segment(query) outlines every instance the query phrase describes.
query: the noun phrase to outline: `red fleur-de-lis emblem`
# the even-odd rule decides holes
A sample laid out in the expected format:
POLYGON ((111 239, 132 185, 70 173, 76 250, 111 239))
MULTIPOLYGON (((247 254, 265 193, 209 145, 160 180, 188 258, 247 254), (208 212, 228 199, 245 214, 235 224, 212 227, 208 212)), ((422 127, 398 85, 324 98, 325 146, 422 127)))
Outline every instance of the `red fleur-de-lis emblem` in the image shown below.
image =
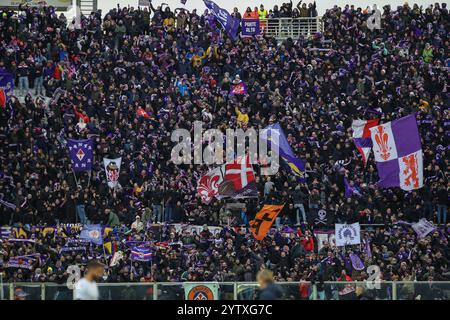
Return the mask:
POLYGON ((388 160, 391 154, 390 152, 392 148, 388 145, 389 134, 386 132, 384 126, 378 126, 377 128, 376 126, 375 140, 379 148, 380 157, 384 160, 388 160))
POLYGON ((404 183, 407 186, 413 185, 414 188, 419 188, 418 166, 418 164, 416 154, 411 154, 411 155, 403 157, 402 160, 405 165, 405 169, 403 171, 404 176, 405 174, 404 183))
POLYGON ((201 197, 204 202, 209 203, 212 199, 214 197, 218 194, 218 186, 221 178, 218 174, 214 176, 206 176, 202 177, 198 186, 197 189, 201 197))

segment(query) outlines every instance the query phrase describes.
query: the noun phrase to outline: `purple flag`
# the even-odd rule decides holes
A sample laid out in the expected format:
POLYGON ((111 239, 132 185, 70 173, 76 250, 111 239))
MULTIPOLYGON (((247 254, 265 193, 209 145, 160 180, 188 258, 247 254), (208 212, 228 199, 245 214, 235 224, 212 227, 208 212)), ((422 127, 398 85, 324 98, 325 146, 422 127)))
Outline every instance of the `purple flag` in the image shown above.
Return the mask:
POLYGON ((268 144, 271 146, 271 150, 278 150, 279 155, 288 168, 294 175, 298 176, 300 181, 303 182, 305 181, 305 162, 301 159, 296 156, 291 148, 282 128, 279 123, 275 123, 264 128, 262 138, 267 140, 268 144), (278 141, 272 138, 272 135, 278 137, 278 141))
POLYGON ((73 170, 76 171, 88 171, 92 169, 93 155, 93 143, 91 139, 81 140, 75 140, 69 139, 67 142, 67 146, 68 148, 73 170))
POLYGON ((242 81, 240 83, 233 85, 230 91, 230 95, 243 95, 247 94, 247 88, 246 84, 242 81))
POLYGON ((142 247, 134 247, 131 251, 131 260, 138 261, 145 261, 143 262, 151 261, 152 259, 152 253, 150 248, 142 247))
POLYGON ((345 195, 346 198, 350 198, 354 195, 358 195, 359 196, 361 195, 359 191, 358 191, 356 187, 352 186, 351 186, 346 177, 345 175, 344 177, 345 195))
POLYGON ((433 224, 424 218, 422 218, 417 222, 412 224, 411 226, 417 234, 418 238, 422 238, 426 237, 429 233, 435 230, 436 228, 433 224))
POLYGON ((399 187, 405 190, 411 190, 423 187, 423 160, 421 142, 416 120, 415 114, 413 114, 394 121, 390 122, 370 128, 374 154, 380 179, 377 185, 382 188, 399 187))
POLYGON ((369 238, 368 239, 367 237, 363 239, 365 250, 366 254, 368 258, 371 258, 372 256, 371 248, 369 238))
POLYGON ((352 266, 355 270, 362 270, 364 269, 364 265, 359 256, 353 253, 350 253, 350 259, 352 266))
POLYGON ((14 268, 27 269, 31 270, 32 268, 32 263, 34 260, 33 258, 23 259, 15 257, 11 257, 7 263, 6 262, 5 267, 10 268, 14 268))
POLYGON ((212 13, 215 16, 232 40, 236 40, 239 26, 240 23, 239 19, 232 17, 226 9, 220 8, 217 4, 212 1, 208 0, 203 0, 206 6, 212 13))
POLYGON ((260 33, 260 23, 259 19, 243 19, 241 23, 241 28, 242 28, 241 32, 242 36, 252 36, 259 35, 260 33))
POLYGON ((80 235, 80 239, 88 241, 95 244, 99 245, 103 244, 103 236, 102 229, 101 225, 97 224, 95 225, 84 225, 82 230, 81 231, 80 235))

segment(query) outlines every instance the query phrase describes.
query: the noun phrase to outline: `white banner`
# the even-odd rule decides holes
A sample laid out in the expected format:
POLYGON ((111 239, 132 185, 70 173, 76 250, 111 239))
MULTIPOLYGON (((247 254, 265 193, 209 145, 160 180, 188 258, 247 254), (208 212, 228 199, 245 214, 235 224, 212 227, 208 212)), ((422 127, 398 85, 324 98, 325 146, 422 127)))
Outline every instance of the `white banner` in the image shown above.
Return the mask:
POLYGON ((123 257, 123 252, 121 251, 117 251, 117 253, 116 251, 111 259, 110 264, 111 268, 112 267, 118 264, 121 259, 122 261, 123 257))
POLYGON ((424 218, 422 218, 417 222, 411 225, 411 226, 417 234, 418 238, 422 238, 426 237, 429 233, 436 229, 436 228, 432 223, 428 221, 424 218))
POLYGON ((218 293, 219 283, 210 282, 206 283, 207 282, 183 282, 185 293, 185 300, 219 300, 218 293))
MULTIPOLYGON (((195 231, 198 235, 199 234, 203 231, 204 227, 201 225, 193 225, 178 223, 174 223, 176 224, 171 224, 172 227, 174 227, 177 233, 181 233, 185 230, 189 231, 189 233, 191 233, 195 231)), ((212 226, 208 226, 208 230, 214 235, 221 232, 222 231, 222 227, 212 226)))
POLYGON ((358 223, 354 223, 352 224, 335 224, 335 233, 336 245, 338 246, 342 246, 360 244, 361 241, 360 236, 360 224, 358 223))
POLYGON ((110 188, 114 188, 118 186, 120 187, 118 180, 119 180, 120 170, 122 158, 121 157, 119 158, 113 159, 105 158, 103 159, 105 171, 106 176, 108 185, 110 188))
POLYGON ((323 247, 325 243, 328 243, 330 246, 332 248, 336 246, 335 233, 332 231, 314 231, 314 234, 317 240, 317 247, 319 252, 323 247))

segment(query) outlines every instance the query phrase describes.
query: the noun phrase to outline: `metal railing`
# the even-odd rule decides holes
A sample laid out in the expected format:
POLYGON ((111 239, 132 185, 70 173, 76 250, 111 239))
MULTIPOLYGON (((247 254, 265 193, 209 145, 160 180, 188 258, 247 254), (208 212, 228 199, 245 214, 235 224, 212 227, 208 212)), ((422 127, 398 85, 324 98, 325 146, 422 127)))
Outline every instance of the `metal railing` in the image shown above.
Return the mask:
POLYGON ((76 5, 80 8, 80 12, 84 15, 88 15, 92 12, 93 12, 97 11, 98 7, 98 0, 76 0, 76 5))
POLYGON ((275 18, 269 19, 263 24, 261 24, 261 30, 267 35, 278 39, 283 40, 288 38, 297 39, 301 36, 308 37, 313 34, 319 32, 323 32, 323 25, 321 17, 305 17, 301 18, 275 18))
MULTIPOLYGON (((283 299, 290 300, 359 300, 362 294, 365 298, 377 300, 450 300, 450 282, 397 282, 383 281, 377 286, 371 286, 369 282, 358 282, 325 282, 321 284, 314 284, 310 282, 278 282, 283 292, 283 299)), ((99 283, 100 300, 185 300, 184 284, 180 282, 168 282, 166 283, 99 283)), ((4 283, 0 287, 1 292, 0 297, 5 300, 15 300, 20 293, 21 297, 28 300, 73 300, 73 291, 66 286, 52 283, 4 283)), ((254 300, 257 296, 257 284, 252 282, 219 282, 218 299, 223 300, 254 300)))

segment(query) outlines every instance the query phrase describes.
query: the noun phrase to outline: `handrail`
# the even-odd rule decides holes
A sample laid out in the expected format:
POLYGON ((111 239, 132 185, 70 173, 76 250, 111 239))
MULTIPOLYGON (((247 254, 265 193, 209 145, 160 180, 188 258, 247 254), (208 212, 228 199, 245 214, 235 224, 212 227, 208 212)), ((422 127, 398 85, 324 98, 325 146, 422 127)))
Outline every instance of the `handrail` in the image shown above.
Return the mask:
MULTIPOLYGON (((409 293, 424 285, 429 286, 436 289, 428 299, 450 299, 450 281, 388 281, 380 280, 378 288, 370 286, 371 281, 327 281, 320 283, 321 287, 331 289, 335 295, 330 299, 339 299, 341 286, 353 289, 353 291, 359 287, 365 290, 380 289, 373 291, 377 294, 389 294, 386 296, 375 296, 381 299, 398 300, 412 299, 409 293)), ((61 298, 61 294, 64 299, 73 299, 73 292, 65 284, 32 282, 4 283, 0 288, 2 294, 0 298, 13 300, 16 290, 20 288, 23 291, 30 294, 30 299, 41 300, 61 298), (32 289, 31 293, 28 289, 32 289)), ((184 282, 128 282, 126 283, 98 283, 99 288, 107 289, 122 288, 153 288, 152 292, 141 297, 150 298, 155 300, 168 298, 159 295, 158 289, 164 288, 166 290, 170 291, 170 287, 183 287, 184 282)), ((258 287, 257 282, 214 282, 219 284, 221 298, 237 300, 251 298, 247 295, 253 293, 254 287, 258 287), (224 286, 230 286, 231 288, 224 290, 224 286)), ((302 284, 309 286, 309 300, 323 299, 323 293, 319 295, 318 283, 307 281, 303 282, 297 281, 295 282, 277 282, 281 287, 293 286, 297 289, 302 284)), ((120 291, 117 291, 119 298, 122 298, 120 291)), ((115 291, 110 291, 113 298, 116 296, 111 293, 115 291)), ((207 284, 209 282, 195 282, 207 284)))
MULTIPOLYGON (((143 286, 156 284, 161 285, 182 285, 185 283, 190 283, 190 281, 178 281, 174 282, 131 282, 109 283, 97 283, 98 286, 123 286, 132 285, 136 286, 141 285, 143 286)), ((450 281, 394 281, 380 280, 379 282, 383 284, 449 284, 450 286, 450 281)), ((47 286, 66 286, 66 284, 60 284, 52 282, 4 282, 3 286, 12 284, 16 286, 34 286, 38 287, 43 284, 47 286)), ((192 283, 197 283, 201 282, 208 283, 217 283, 220 285, 232 285, 236 284, 241 285, 241 284, 248 285, 257 285, 257 282, 235 281, 226 281, 222 282, 212 281, 192 281, 192 283)), ((366 284, 371 281, 358 281, 324 281, 323 284, 366 284)), ((280 285, 290 285, 302 283, 307 283, 311 284, 311 281, 299 282, 301 281, 277 281, 276 283, 280 285)))
POLYGON ((318 32, 323 32, 323 23, 321 17, 317 16, 318 17, 310 17, 288 18, 268 18, 264 28, 264 32, 266 35, 274 37, 278 39, 286 39, 288 38, 297 39, 301 36, 308 37, 318 32))

